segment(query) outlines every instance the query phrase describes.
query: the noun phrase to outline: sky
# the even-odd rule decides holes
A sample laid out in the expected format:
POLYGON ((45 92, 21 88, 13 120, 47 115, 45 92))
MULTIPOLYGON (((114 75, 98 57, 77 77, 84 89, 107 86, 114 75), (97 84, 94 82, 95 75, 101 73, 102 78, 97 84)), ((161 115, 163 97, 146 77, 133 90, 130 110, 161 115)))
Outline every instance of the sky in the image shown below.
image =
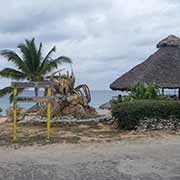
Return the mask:
MULTIPOLYGON (((45 55, 52 46, 56 45, 56 52, 53 57, 64 55, 71 58, 73 62, 73 66, 77 79, 76 84, 88 84, 91 90, 108 90, 111 83, 117 78, 129 70, 134 66, 140 63, 157 50, 155 45, 162 39, 171 34, 180 36, 180 1, 176 0, 90 0, 37 0, 39 1, 31 0, 6 0, 1 2, 0 11, 0 49, 10 49, 17 52, 17 45, 27 39, 35 38, 37 43, 43 42, 43 54, 45 55)), ((0 70, 6 67, 12 67, 12 65, 0 56, 0 70)), ((1 79, 0 88, 8 85, 11 80, 1 79)))

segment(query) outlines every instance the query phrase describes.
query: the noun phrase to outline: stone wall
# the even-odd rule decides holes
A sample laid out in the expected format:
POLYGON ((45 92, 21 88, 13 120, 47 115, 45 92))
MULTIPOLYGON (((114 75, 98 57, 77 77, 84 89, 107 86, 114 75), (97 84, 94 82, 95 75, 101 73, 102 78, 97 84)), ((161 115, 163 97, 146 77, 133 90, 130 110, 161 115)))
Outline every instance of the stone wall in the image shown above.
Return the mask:
POLYGON ((180 129, 180 120, 178 119, 171 119, 173 118, 167 119, 155 119, 145 118, 147 119, 140 120, 140 122, 138 126, 135 128, 139 131, 155 130, 170 129, 174 130, 179 129, 180 129))
MULTIPOLYGON (((103 122, 108 122, 112 120, 112 116, 109 114, 106 114, 102 115, 98 116, 100 117, 85 119, 68 119, 55 117, 51 119, 51 123, 59 123, 61 125, 77 125, 84 124, 91 125, 103 122)), ((40 117, 36 116, 26 116, 24 119, 18 122, 19 124, 36 123, 40 123, 38 122, 45 123, 47 122, 47 118, 39 116, 40 117)))

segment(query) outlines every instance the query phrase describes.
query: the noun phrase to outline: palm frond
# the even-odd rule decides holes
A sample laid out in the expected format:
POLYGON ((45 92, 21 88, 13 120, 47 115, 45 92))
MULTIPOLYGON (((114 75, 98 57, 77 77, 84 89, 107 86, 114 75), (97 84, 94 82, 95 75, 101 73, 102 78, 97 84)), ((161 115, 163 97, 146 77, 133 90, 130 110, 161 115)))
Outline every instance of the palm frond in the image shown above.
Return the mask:
POLYGON ((41 62, 42 56, 42 43, 41 41, 38 49, 38 56, 41 62))
POLYGON ((55 59, 48 60, 44 66, 42 70, 41 68, 41 73, 44 74, 45 74, 52 71, 53 69, 57 69, 58 68, 58 64, 65 63, 72 63, 71 59, 67 57, 63 56, 59 57, 55 59))
POLYGON ((17 79, 17 80, 26 78, 27 77, 26 74, 20 71, 10 68, 4 68, 4 69, 0 71, 0 76, 7 78, 17 79))
POLYGON ((54 61, 58 64, 65 63, 72 63, 71 59, 65 56, 61 56, 53 60, 54 61))
POLYGON ((39 70, 39 66, 41 62, 40 63, 40 59, 38 55, 38 50, 35 44, 35 40, 33 37, 33 39, 29 41, 27 39, 26 43, 27 41, 27 46, 29 50, 31 55, 31 59, 33 67, 33 72, 35 72, 39 70))
POLYGON ((27 44, 23 43, 22 43, 18 45, 18 47, 20 50, 22 54, 24 62, 25 63, 27 67, 29 72, 32 72, 33 71, 33 67, 31 53, 27 46, 27 44))
POLYGON ((27 69, 26 65, 22 59, 13 51, 9 50, 2 50, 1 49, 0 54, 4 57, 9 61, 13 62, 18 68, 19 69, 20 69, 25 72, 27 72, 28 69, 27 69))
POLYGON ((56 47, 54 46, 47 54, 43 61, 42 62, 40 68, 40 72, 44 67, 44 66, 49 59, 51 54, 56 51, 56 47))
MULTIPOLYGON (((0 97, 2 97, 6 95, 10 94, 9 97, 10 104, 13 100, 13 96, 14 98, 13 93, 13 88, 11 86, 7 86, 9 87, 6 87, 2 89, 0 89, 0 97)), ((17 90, 17 95, 23 91, 25 89, 21 88, 17 90)))
POLYGON ((9 87, 6 87, 2 89, 0 89, 0 97, 7 95, 7 94, 12 93, 13 89, 11 86, 7 86, 9 87))
MULTIPOLYGON (((9 102, 12 103, 13 101, 14 96, 12 91, 14 90, 10 91, 12 92, 9 97, 9 102)), ((23 91, 25 89, 23 88, 18 88, 17 91, 17 95, 23 91)))
POLYGON ((52 70, 57 69, 58 65, 57 64, 54 60, 48 60, 41 71, 41 74, 45 74, 52 71, 52 70))

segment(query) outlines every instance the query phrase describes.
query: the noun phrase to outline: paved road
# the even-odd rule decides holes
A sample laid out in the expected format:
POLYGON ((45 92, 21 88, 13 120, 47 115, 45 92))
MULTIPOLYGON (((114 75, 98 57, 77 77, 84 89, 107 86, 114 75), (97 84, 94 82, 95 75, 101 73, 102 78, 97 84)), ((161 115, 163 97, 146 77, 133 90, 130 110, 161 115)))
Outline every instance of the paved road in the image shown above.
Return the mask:
POLYGON ((180 180, 180 137, 173 137, 169 137, 165 139, 155 140, 147 140, 132 142, 127 141, 115 143, 86 145, 56 145, 40 147, 34 147, 22 148, 15 150, 11 148, 0 148, 0 180, 54 180, 62 179, 63 180, 162 180, 180 180))

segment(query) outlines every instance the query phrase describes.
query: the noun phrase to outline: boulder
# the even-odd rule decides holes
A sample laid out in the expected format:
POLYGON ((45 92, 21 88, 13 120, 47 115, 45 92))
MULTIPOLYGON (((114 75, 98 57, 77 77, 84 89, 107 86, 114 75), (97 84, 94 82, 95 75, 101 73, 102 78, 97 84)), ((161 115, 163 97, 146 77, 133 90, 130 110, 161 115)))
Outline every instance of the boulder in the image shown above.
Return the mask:
POLYGON ((92 116, 95 115, 95 116, 99 113, 97 113, 95 108, 90 106, 85 106, 85 110, 87 114, 91 116, 92 114, 92 116))
MULTIPOLYGON (((19 106, 17 106, 17 121, 19 121, 23 119, 27 111, 27 109, 23 107, 19 106)), ((12 122, 13 120, 13 107, 11 106, 9 107, 7 107, 6 112, 7 117, 7 121, 12 122)))
POLYGON ((53 102, 52 111, 52 116, 59 116, 60 114, 60 109, 61 107, 59 103, 55 102, 54 104, 53 102))
POLYGON ((69 104, 75 105, 79 104, 83 104, 83 101, 81 97, 77 95, 70 95, 72 96, 68 96, 67 99, 66 99, 69 104))
POLYGON ((68 115, 69 115, 73 114, 76 109, 75 110, 75 106, 71 105, 69 105, 65 107, 64 108, 61 112, 61 116, 68 115))
POLYGON ((74 109, 75 110, 73 114, 74 117, 78 119, 81 119, 86 118, 86 112, 83 106, 79 104, 75 106, 74 109))

